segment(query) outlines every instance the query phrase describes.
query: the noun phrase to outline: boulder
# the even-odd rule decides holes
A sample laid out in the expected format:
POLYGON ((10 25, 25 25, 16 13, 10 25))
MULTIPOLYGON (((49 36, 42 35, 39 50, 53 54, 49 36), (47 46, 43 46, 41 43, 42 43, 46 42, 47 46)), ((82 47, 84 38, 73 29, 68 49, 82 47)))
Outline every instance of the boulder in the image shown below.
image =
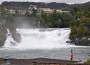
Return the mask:
POLYGON ((15 41, 19 43, 20 43, 21 39, 21 35, 18 33, 13 33, 12 36, 15 41))
POLYGON ((89 40, 86 38, 82 38, 78 40, 73 40, 72 43, 73 44, 80 46, 90 46, 90 40, 89 40))
POLYGON ((21 39, 21 35, 18 33, 17 32, 15 27, 13 26, 9 29, 14 40, 15 41, 19 43, 20 43, 21 39))

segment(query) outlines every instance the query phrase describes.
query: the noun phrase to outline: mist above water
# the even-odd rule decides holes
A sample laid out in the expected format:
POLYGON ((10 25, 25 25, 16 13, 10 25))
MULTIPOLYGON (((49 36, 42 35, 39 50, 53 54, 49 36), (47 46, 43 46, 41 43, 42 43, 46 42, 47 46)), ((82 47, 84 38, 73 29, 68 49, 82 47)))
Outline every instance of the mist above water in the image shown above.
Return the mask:
MULTIPOLYGON (((4 46, 5 48, 9 48, 24 49, 47 49, 60 48, 64 48, 71 47, 75 46, 65 42, 69 40, 70 29, 68 28, 55 29, 51 28, 53 29, 46 28, 48 29, 17 29, 17 30, 21 35, 21 39, 22 37, 21 42, 22 43, 17 43, 13 40, 11 36, 7 36, 7 39, 4 46)), ((8 34, 10 34, 9 31, 8 34)))
POLYGON ((35 19, 37 18, 25 16, 21 15, 23 16, 18 16, 14 17, 14 24, 16 28, 36 28, 38 26, 36 25, 38 21, 35 19))

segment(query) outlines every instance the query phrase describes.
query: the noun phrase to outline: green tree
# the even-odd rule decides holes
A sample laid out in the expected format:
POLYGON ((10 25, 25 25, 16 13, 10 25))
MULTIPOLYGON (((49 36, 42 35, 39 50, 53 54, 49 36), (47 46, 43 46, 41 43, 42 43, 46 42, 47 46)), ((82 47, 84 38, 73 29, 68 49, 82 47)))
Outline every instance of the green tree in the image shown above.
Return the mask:
POLYGON ((79 25, 78 29, 78 33, 77 33, 79 38, 81 38, 87 35, 87 31, 88 33, 87 29, 83 23, 79 25))
POLYGON ((16 9, 15 14, 18 15, 19 15, 19 13, 16 9))
POLYGON ((73 25, 71 28, 71 33, 69 38, 72 40, 76 39, 77 38, 78 28, 76 25, 73 25))
POLYGON ((90 59, 86 61, 86 64, 90 64, 90 59))
POLYGON ((5 8, 1 7, 0 10, 1 14, 6 14, 5 8))
POLYGON ((35 16, 37 15, 37 10, 36 9, 32 9, 33 12, 32 15, 35 16))

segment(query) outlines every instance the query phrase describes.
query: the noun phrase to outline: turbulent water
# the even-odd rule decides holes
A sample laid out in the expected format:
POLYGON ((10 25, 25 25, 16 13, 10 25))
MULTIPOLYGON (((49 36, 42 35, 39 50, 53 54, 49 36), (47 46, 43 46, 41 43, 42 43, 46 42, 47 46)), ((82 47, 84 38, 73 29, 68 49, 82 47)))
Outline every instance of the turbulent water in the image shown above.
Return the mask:
MULTIPOLYGON (((17 33, 18 31, 21 35, 21 39, 22 37, 21 42, 22 43, 17 43, 14 41, 13 40, 11 36, 7 36, 7 39, 4 46, 4 47, 8 48, 7 47, 11 48, 26 49, 47 49, 58 48, 62 48, 71 47, 75 45, 71 45, 68 43, 65 42, 70 40, 69 39, 70 29, 68 28, 64 28, 62 29, 17 29, 17 33)), ((8 30, 8 34, 11 34, 9 32, 8 30)))
POLYGON ((0 49, 0 57, 4 57, 9 56, 12 58, 17 58, 21 59, 19 58, 28 59, 41 57, 46 58, 62 59, 68 59, 69 61, 70 57, 70 52, 71 48, 73 49, 74 59, 75 60, 82 61, 86 61, 89 57, 90 47, 80 46, 71 45, 71 44, 65 42, 68 41, 69 41, 69 36, 70 32, 71 32, 69 28, 60 28, 62 29, 56 28, 57 29, 53 28, 45 28, 43 29, 17 29, 17 32, 21 34, 21 43, 16 43, 13 39, 9 31, 8 29, 8 31, 7 38, 5 42, 5 45, 1 48, 0 49))

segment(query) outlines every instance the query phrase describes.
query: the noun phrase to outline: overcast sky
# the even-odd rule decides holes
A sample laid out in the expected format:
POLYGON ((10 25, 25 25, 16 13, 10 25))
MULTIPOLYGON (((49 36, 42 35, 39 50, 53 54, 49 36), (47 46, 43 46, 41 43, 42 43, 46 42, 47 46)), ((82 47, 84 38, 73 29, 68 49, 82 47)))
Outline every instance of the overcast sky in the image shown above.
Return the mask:
POLYGON ((77 3, 84 3, 90 1, 90 0, 0 0, 0 3, 4 1, 23 1, 36 2, 58 2, 62 3, 62 2, 70 4, 77 3))

